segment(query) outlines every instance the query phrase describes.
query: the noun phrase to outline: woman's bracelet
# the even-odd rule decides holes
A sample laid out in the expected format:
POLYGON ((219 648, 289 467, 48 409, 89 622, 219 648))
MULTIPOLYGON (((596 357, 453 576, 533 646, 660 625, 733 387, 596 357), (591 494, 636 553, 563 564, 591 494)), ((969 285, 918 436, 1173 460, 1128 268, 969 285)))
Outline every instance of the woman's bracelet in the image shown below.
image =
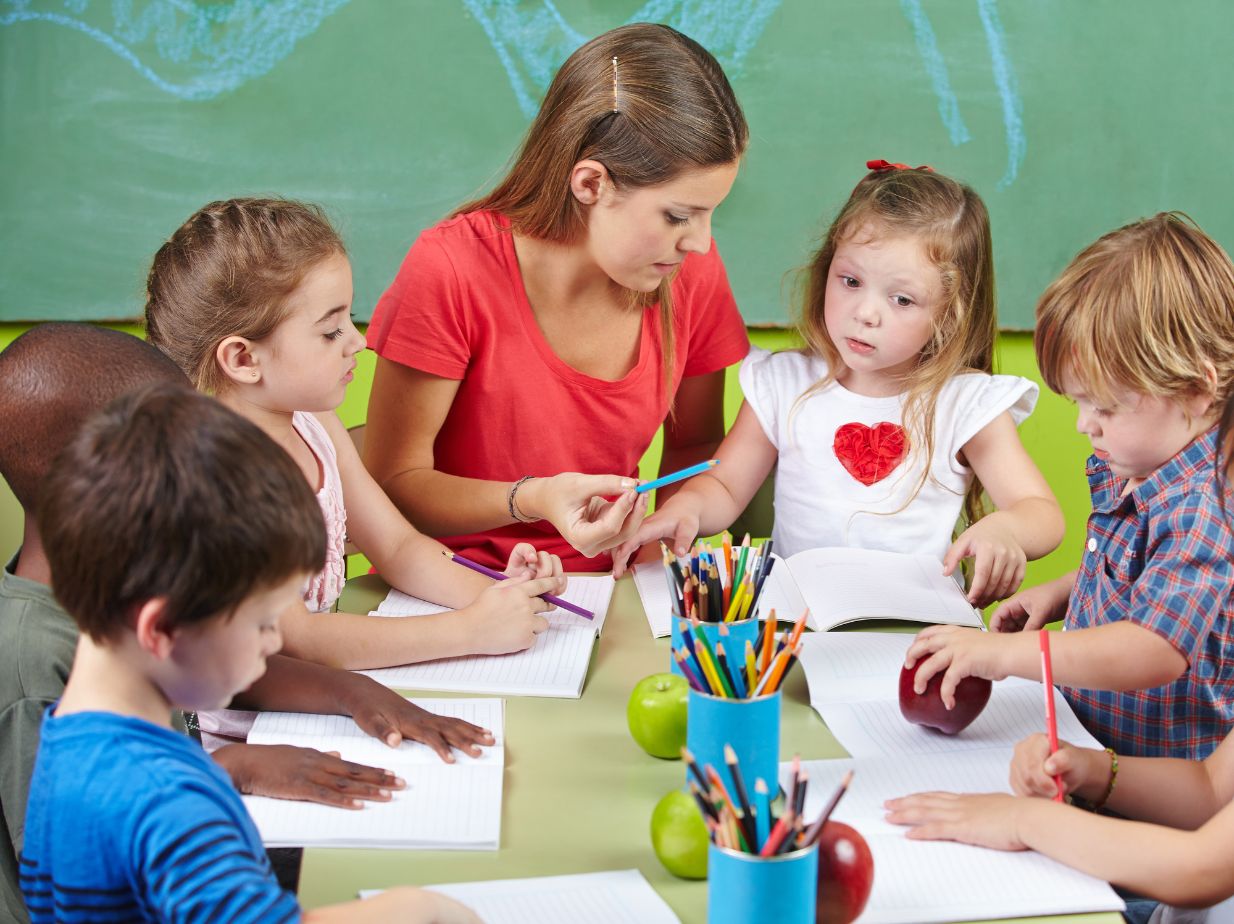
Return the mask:
POLYGON ((1117 753, 1111 747, 1105 747, 1105 752, 1109 755, 1111 771, 1108 783, 1103 794, 1098 800, 1091 802, 1081 799, 1073 799, 1073 803, 1078 803, 1081 807, 1094 812, 1098 811, 1104 807, 1115 789, 1119 765, 1117 753))
POLYGON ((519 509, 516 502, 516 495, 518 490, 523 484, 537 476, 525 475, 512 484, 507 495, 507 505, 509 515, 515 520, 522 523, 529 523, 536 522, 541 518, 524 516, 519 509))

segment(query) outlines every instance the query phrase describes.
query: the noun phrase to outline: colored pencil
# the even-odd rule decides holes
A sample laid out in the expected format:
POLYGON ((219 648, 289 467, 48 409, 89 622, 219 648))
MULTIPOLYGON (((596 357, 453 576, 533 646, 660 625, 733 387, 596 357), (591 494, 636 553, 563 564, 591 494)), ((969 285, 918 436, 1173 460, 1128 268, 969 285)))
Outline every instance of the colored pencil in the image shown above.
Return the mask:
POLYGON ((642 494, 686 479, 710 470, 719 464, 719 459, 712 459, 690 466, 648 482, 639 485, 635 488, 636 492, 642 494))
POLYGON ((816 842, 821 835, 823 827, 850 784, 853 776, 853 770, 848 770, 818 818, 803 834, 801 840, 801 846, 808 846, 816 842))
POLYGON ((771 825, 770 818, 771 812, 769 790, 766 782, 760 776, 755 783, 755 810, 756 832, 756 850, 760 850, 769 835, 771 825))
MULTIPOLYGON (((1057 721, 1054 705, 1052 671, 1049 630, 1043 627, 1039 633, 1039 644, 1041 656, 1047 731, 1051 756, 1058 751, 1057 721)), ((1061 775, 1054 775, 1056 791, 1053 801, 1064 802, 1064 788, 1061 775)))
MULTIPOLYGON (((498 581, 506 580, 507 575, 466 558, 448 550, 443 550, 442 554, 458 564, 498 581)), ((587 619, 594 619, 595 613, 563 599, 555 595, 546 593, 539 596, 545 601, 587 619)))

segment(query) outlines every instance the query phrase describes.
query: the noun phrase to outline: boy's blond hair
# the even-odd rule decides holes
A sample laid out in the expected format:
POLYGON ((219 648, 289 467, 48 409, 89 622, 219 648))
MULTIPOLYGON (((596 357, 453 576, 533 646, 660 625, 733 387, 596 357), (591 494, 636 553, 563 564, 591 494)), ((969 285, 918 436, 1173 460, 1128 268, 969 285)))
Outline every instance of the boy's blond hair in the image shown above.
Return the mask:
POLYGON ((1080 253, 1042 295, 1036 310, 1035 351, 1042 375, 1049 388, 1063 394, 1063 377, 1069 373, 1097 403, 1114 404, 1117 389, 1171 399, 1210 393, 1217 407, 1230 395, 1234 378, 1234 266, 1226 252, 1182 212, 1164 212, 1106 234, 1080 253))

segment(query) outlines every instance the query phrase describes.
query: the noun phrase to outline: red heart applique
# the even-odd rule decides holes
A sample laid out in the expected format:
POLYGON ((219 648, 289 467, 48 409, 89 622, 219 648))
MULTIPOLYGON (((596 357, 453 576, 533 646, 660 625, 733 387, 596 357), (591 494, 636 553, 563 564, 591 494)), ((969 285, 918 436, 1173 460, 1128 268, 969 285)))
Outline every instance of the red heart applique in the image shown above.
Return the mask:
POLYGON ((908 447, 907 435, 900 425, 889 422, 880 422, 872 428, 860 423, 852 422, 840 426, 835 432, 833 449, 837 458, 848 472, 857 480, 867 486, 884 479, 900 464, 906 454, 908 447))

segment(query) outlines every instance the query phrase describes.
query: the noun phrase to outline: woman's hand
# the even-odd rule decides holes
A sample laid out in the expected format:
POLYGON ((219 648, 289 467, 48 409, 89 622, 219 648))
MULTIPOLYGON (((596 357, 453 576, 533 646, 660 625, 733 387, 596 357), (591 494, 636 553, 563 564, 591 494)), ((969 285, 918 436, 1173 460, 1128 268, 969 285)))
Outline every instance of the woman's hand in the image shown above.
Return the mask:
POLYGON ((568 472, 545 478, 534 478, 520 487, 515 500, 518 508, 524 515, 548 520, 569 543, 584 556, 593 557, 620 545, 634 534, 646 513, 647 496, 635 493, 637 482, 632 478, 610 475, 588 475, 568 472))

